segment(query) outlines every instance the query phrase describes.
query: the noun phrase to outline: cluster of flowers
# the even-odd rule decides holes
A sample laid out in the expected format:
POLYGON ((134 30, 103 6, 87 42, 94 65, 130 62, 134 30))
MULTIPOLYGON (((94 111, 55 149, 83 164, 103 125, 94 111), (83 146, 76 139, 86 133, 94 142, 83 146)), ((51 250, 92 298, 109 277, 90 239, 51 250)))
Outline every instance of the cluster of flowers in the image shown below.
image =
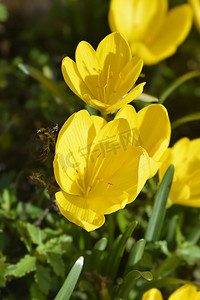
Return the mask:
POLYGON ((76 51, 76 63, 68 57, 63 59, 62 68, 64 79, 73 92, 91 106, 99 110, 104 114, 119 110, 112 121, 108 122, 102 117, 94 115, 90 116, 87 110, 82 110, 72 115, 65 123, 59 133, 56 146, 54 162, 54 169, 55 177, 61 189, 55 196, 58 205, 61 212, 67 219, 89 231, 95 230, 104 224, 106 215, 123 208, 129 203, 134 201, 148 179, 154 176, 160 168, 159 176, 161 180, 170 164, 174 164, 176 168, 174 180, 170 195, 171 202, 193 206, 200 206, 198 185, 200 181, 200 158, 199 153, 200 139, 190 141, 186 138, 178 142, 172 149, 168 148, 171 134, 171 126, 166 108, 160 104, 150 104, 138 112, 128 103, 139 96, 143 90, 144 83, 137 85, 132 89, 141 71, 143 63, 141 59, 136 56, 132 57, 129 45, 120 33, 115 32, 110 34, 102 40, 95 51, 89 43, 83 41, 78 44, 76 51))
MULTIPOLYGON (((186 37, 191 27, 193 7, 196 25, 200 30, 200 0, 189 0, 190 4, 181 5, 172 9, 168 12, 168 0, 153 0, 154 4, 147 0, 111 0, 109 15, 109 21, 112 32, 99 43, 96 52, 89 43, 83 41, 78 44, 75 55, 75 61, 67 57, 63 59, 62 66, 63 77, 71 90, 88 105, 100 111, 102 116, 90 115, 87 110, 82 110, 73 114, 64 124, 59 133, 56 145, 54 163, 54 174, 60 189, 55 195, 58 206, 63 216, 89 232, 98 228, 104 224, 106 215, 117 211, 134 201, 148 179, 152 177, 159 171, 160 182, 171 163, 175 166, 175 173, 169 197, 169 204, 177 204, 195 207, 200 207, 200 138, 191 141, 187 138, 182 138, 172 148, 168 147, 170 142, 171 126, 167 110, 162 104, 151 104, 145 107, 138 112, 129 103, 141 95, 145 83, 135 84, 142 70, 143 62, 147 65, 154 64, 173 54, 186 37), (112 121, 106 122, 106 115, 118 111, 112 121)), ((200 294, 193 285, 184 285, 171 294, 169 300, 200 299, 200 294)), ((149 290, 143 295, 142 300, 163 300, 160 291, 154 288, 149 290)))

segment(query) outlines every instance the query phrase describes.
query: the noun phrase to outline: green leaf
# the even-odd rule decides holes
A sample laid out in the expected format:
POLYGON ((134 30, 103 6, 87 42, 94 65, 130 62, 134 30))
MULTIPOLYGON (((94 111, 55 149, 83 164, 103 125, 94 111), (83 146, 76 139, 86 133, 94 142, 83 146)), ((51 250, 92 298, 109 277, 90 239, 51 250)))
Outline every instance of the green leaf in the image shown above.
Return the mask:
POLYGON ((24 275, 36 270, 36 257, 30 256, 31 255, 26 255, 25 257, 20 260, 17 264, 12 264, 7 267, 6 272, 6 276, 12 276, 10 275, 17 277, 23 277, 24 275))
POLYGON ((105 250, 108 242, 107 238, 104 237, 102 238, 96 242, 95 247, 94 245, 94 250, 103 251, 105 250))
POLYGON ((70 297, 74 289, 79 277, 83 266, 84 260, 83 256, 82 258, 81 256, 75 263, 69 273, 63 285, 60 290, 56 296, 54 300, 68 300, 70 297))
POLYGON ((38 264, 37 269, 35 276, 35 279, 38 284, 38 285, 40 289, 44 294, 48 294, 51 289, 51 276, 50 272, 48 268, 41 266, 43 265, 39 265, 38 264))
POLYGON ((163 104, 168 97, 172 94, 175 89, 176 89, 186 81, 196 77, 200 76, 200 71, 191 71, 193 72, 189 72, 180 77, 176 80, 170 85, 168 87, 161 95, 159 98, 160 100, 159 102, 163 104))
POLYGON ((39 82, 52 92, 54 95, 61 99, 63 103, 70 112, 70 105, 71 107, 70 99, 71 98, 67 97, 67 92, 66 90, 61 88, 57 83, 43 75, 43 73, 35 68, 31 66, 23 64, 20 63, 18 66, 21 71, 30 76, 39 82))
POLYGON ((72 236, 62 235, 59 237, 53 238, 49 240, 44 244, 39 245, 36 249, 37 252, 42 255, 46 255, 48 253, 57 254, 61 255, 65 253, 69 248, 72 242, 72 236))
POLYGON ((63 260, 61 256, 56 254, 51 254, 51 253, 47 255, 47 259, 48 263, 52 266, 53 269, 56 274, 56 275, 60 276, 64 276, 65 269, 63 260))
POLYGON ((180 248, 176 251, 177 255, 185 260, 189 265, 193 265, 195 262, 196 261, 200 261, 200 247, 196 246, 198 245, 193 245, 190 243, 187 242, 183 244, 181 248, 180 248))
POLYGON ((0 287, 5 287, 6 281, 6 269, 7 267, 9 265, 0 260, 0 287))
POLYGON ((38 286, 36 283, 32 283, 31 288, 30 286, 30 290, 31 300, 46 300, 46 297, 43 295, 38 286))
POLYGON ((36 227, 36 226, 29 223, 28 222, 27 227, 28 233, 30 237, 32 242, 38 245, 42 244, 43 240, 46 238, 46 234, 38 227, 36 227))
POLYGON ((158 102, 159 101, 158 98, 155 97, 145 93, 143 93, 134 100, 139 100, 145 102, 150 102, 150 103, 154 102, 158 102))
POLYGON ((185 116, 176 120, 177 121, 172 122, 172 129, 174 129, 180 126, 181 125, 186 123, 189 122, 200 120, 200 112, 196 112, 198 113, 193 113, 185 116))
POLYGON ((166 172, 163 178, 157 193, 154 204, 152 212, 147 228, 145 235, 145 240, 149 242, 151 242, 155 241, 159 239, 160 233, 163 223, 165 214, 166 206, 166 205, 172 182, 174 173, 174 167, 175 166, 171 165, 166 172))
POLYGON ((120 288, 118 294, 117 292, 117 296, 122 298, 123 299, 128 299, 129 294, 130 292, 133 288, 137 279, 141 277, 143 277, 145 280, 150 281, 154 278, 153 277, 151 273, 147 271, 145 272, 141 272, 137 270, 131 270, 125 277, 123 283, 120 288))
POLYGON ((143 255, 144 250, 146 242, 144 239, 141 239, 137 241, 133 246, 130 252, 130 253, 127 264, 127 268, 133 267, 133 266, 139 262, 143 255))
POLYGON ((137 221, 133 221, 129 226, 125 232, 121 235, 118 236, 118 237, 113 244, 113 247, 112 247, 107 259, 105 267, 105 274, 111 276, 109 277, 114 278, 116 274, 122 257, 126 246, 126 243, 128 239, 132 234, 137 225, 137 221))

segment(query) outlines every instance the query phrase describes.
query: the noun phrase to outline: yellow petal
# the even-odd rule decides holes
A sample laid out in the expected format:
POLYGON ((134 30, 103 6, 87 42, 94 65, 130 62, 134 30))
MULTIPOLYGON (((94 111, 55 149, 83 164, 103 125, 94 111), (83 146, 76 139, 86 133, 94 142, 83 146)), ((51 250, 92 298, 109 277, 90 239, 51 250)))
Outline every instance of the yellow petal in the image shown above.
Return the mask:
POLYGON ((96 134, 100 133, 99 132, 107 123, 105 119, 101 117, 94 115, 92 115, 91 118, 95 127, 96 131, 96 134))
POLYGON ((150 178, 152 178, 157 172, 161 166, 161 162, 156 161, 153 159, 149 157, 150 170, 149 177, 150 178))
POLYGON ((145 84, 146 83, 141 83, 134 88, 125 96, 119 101, 115 104, 112 105, 107 108, 106 109, 107 113, 108 112, 120 109, 121 108, 135 99, 143 92, 143 87, 145 84))
POLYGON ((117 187, 118 189, 127 191, 128 192, 130 196, 128 202, 129 203, 130 203, 135 200, 135 199, 143 187, 147 180, 149 176, 149 171, 150 169, 149 164, 149 160, 148 156, 142 147, 136 147, 133 145, 126 153, 126 159, 123 163, 123 164, 120 168, 119 172, 115 172, 109 179, 109 180, 113 185, 113 187, 117 187))
POLYGON ((103 112, 104 112, 109 108, 109 104, 107 104, 91 97, 92 96, 88 94, 84 94, 82 99, 90 106, 94 108, 103 112))
POLYGON ((146 149, 150 157, 157 161, 158 161, 166 150, 169 144, 171 132, 171 127, 168 115, 166 108, 162 105, 158 104, 152 104, 142 109, 137 113, 138 121, 138 127, 142 143, 141 146, 146 149))
POLYGON ((102 68, 95 51, 92 46, 88 43, 84 41, 81 41, 77 46, 75 55, 77 67, 81 77, 90 91, 94 98, 98 99, 98 91, 97 86, 99 85, 98 78, 100 73, 99 73, 102 68))
POLYGON ((109 68, 115 74, 122 71, 122 70, 129 61, 131 58, 131 53, 130 48, 128 44, 124 38, 119 33, 115 32, 106 36, 99 44, 97 48, 96 53, 103 67, 103 72, 101 72, 107 76, 109 68))
POLYGON ((154 288, 151 289, 144 293, 143 298, 142 296, 142 300, 163 300, 161 293, 158 289, 154 288))
POLYGON ((69 221, 74 223, 79 226, 80 226, 89 232, 94 230, 100 227, 104 224, 105 220, 105 217, 101 214, 99 214, 95 212, 88 207, 87 199, 83 197, 68 194, 62 191, 55 193, 55 195, 57 204, 63 216, 69 220, 69 221))
POLYGON ((133 0, 126 0, 122 1, 118 0, 112 0, 111 2, 109 14, 109 22, 111 30, 120 32, 126 37, 128 41, 137 40, 141 40, 145 38, 145 36, 150 36, 155 35, 159 27, 161 26, 163 18, 166 13, 168 4, 166 0, 154 0, 153 3, 147 0, 139 0, 141 1, 133 0))
POLYGON ((197 292, 197 288, 195 286, 188 284, 185 285, 179 288, 172 294, 171 295, 168 299, 169 300, 190 300, 188 299, 195 300, 200 300, 200 292, 197 292))
POLYGON ((194 16, 194 20, 197 28, 200 33, 200 1, 198 0, 188 0, 191 5, 192 5, 194 16))
POLYGON ((182 181, 178 179, 174 181, 173 182, 169 197, 174 204, 177 204, 184 205, 188 206, 190 195, 191 197, 191 192, 189 186, 182 181))
POLYGON ((129 124, 131 130, 130 133, 130 137, 133 138, 133 143, 137 146, 141 145, 140 144, 140 135, 137 126, 137 114, 133 106, 131 105, 126 105, 126 106, 120 109, 117 113, 115 117, 115 119, 119 118, 123 118, 127 120, 129 124))
POLYGON ((126 105, 126 106, 120 109, 117 113, 115 117, 115 119, 119 118, 123 118, 127 120, 131 129, 133 129, 137 128, 137 114, 135 108, 131 105, 126 105))
POLYGON ((82 95, 90 93, 90 91, 82 79, 78 71, 76 64, 73 60, 68 57, 65 57, 62 62, 62 70, 63 76, 65 81, 69 87, 78 97, 82 98, 82 95))
POLYGON ((86 110, 81 110, 70 117, 65 123, 61 129, 59 133, 56 145, 54 163, 54 172, 56 180, 59 185, 65 192, 77 195, 80 195, 80 189, 77 184, 77 176, 81 176, 81 174, 84 174, 84 169, 86 166, 86 159, 89 152, 92 143, 96 133, 92 120, 89 114, 86 110))
POLYGON ((113 104, 117 102, 116 101, 120 99, 129 92, 135 83, 139 76, 141 72, 143 66, 143 62, 141 58, 134 56, 126 65, 120 73, 117 80, 116 81, 112 88, 112 93, 110 94, 109 99, 109 104, 113 104), (115 92, 114 94, 113 92, 114 90, 115 92))
MULTIPOLYGON (((152 64, 164 59, 170 56, 176 52, 178 46, 184 41, 188 34, 191 28, 192 22, 192 12, 190 6, 186 4, 175 7, 170 10, 159 32, 150 43, 144 43, 144 45, 137 45, 138 48, 137 52, 143 59, 146 64, 152 64), (138 51, 141 50, 142 54, 138 51)), ((132 46, 134 49, 134 44, 132 46)))
POLYGON ((108 182, 108 178, 118 170, 119 170, 123 163, 126 158, 126 152, 130 144, 128 140, 128 146, 123 139, 124 135, 125 134, 130 131, 130 128, 127 121, 124 119, 117 119, 111 121, 107 123, 97 135, 93 141, 93 144, 91 148, 89 160, 89 164, 88 168, 93 170, 96 175, 94 179, 94 174, 90 174, 90 176, 88 179, 88 183, 93 187, 93 182, 95 178, 100 178, 108 182))
POLYGON ((188 177, 187 182, 190 188, 191 192, 191 198, 199 198, 200 200, 200 168, 197 168, 195 172, 189 176, 188 177))
MULTIPOLYGON (((99 213, 104 214, 109 214, 124 208, 126 206, 128 199, 129 195, 125 192, 118 189, 116 189, 109 185, 106 190, 103 193, 102 190, 98 193, 95 191, 95 193, 90 195, 88 202, 91 209, 99 213)), ((106 183, 104 183, 104 187, 106 183)))

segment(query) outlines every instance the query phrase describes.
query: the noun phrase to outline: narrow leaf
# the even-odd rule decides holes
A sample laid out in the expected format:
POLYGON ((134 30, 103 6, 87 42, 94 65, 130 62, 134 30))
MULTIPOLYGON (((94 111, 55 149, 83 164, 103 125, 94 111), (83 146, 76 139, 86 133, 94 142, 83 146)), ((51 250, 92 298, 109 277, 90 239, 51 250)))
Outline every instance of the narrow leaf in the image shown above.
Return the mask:
POLYGON ((144 239, 141 239, 137 241, 133 246, 130 252, 130 253, 127 265, 128 268, 132 267, 139 262, 143 255, 144 250, 146 242, 144 239))
POLYGON ((143 93, 134 100, 139 100, 145 102, 150 102, 150 103, 154 102, 158 102, 159 101, 158 98, 155 97, 145 93, 143 93))
POLYGON ((157 241, 159 239, 160 233, 163 223, 165 214, 166 206, 167 201, 171 186, 173 178, 174 172, 174 167, 175 166, 171 165, 166 172, 163 178, 157 193, 154 204, 152 212, 145 235, 145 240, 149 242, 157 241))
POLYGON ((122 257, 126 246, 126 243, 128 239, 132 234, 137 225, 137 221, 133 221, 129 226, 125 232, 116 240, 115 241, 112 248, 107 260, 107 263, 105 267, 106 268, 105 273, 106 271, 106 275, 108 275, 112 278, 114 278, 116 274, 122 257), (117 240, 117 244, 116 242, 117 240))
POLYGON ((153 277, 151 273, 147 271, 148 272, 141 272, 137 270, 132 270, 125 276, 124 281, 120 288, 117 296, 122 298, 123 299, 128 299, 128 296, 131 290, 134 286, 135 283, 138 278, 143 277, 145 280, 150 281, 154 278, 153 277))
POLYGON ((191 71, 193 72, 189 72, 180 77, 176 80, 170 85, 168 87, 161 95, 160 97, 160 101, 159 102, 163 104, 168 97, 169 96, 172 94, 175 89, 176 89, 186 81, 196 77, 200 76, 200 71, 191 71))
POLYGON ((83 266, 84 260, 85 259, 81 256, 75 263, 69 273, 63 285, 60 290, 56 296, 54 300, 68 300, 70 297, 74 289, 79 277, 83 266))
POLYGON ((176 120, 177 121, 172 122, 172 129, 174 129, 180 126, 181 125, 186 123, 189 122, 200 120, 200 112, 198 112, 196 113, 190 114, 176 120))

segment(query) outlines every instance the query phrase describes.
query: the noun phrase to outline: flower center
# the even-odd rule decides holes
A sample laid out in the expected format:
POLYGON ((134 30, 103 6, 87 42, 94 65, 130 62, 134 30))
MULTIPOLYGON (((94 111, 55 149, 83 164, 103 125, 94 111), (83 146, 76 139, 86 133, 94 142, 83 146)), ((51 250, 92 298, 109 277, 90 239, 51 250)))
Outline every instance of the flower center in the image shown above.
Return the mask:
MULTIPOLYGON (((104 158, 102 152, 101 151, 96 157, 94 162, 88 162, 88 168, 84 168, 84 172, 80 173, 78 169, 75 169, 76 175, 76 185, 77 183, 79 189, 84 197, 87 197, 91 191, 94 191, 96 187, 103 183, 105 179, 99 176, 100 172, 105 160, 105 156, 104 158)), ((110 182, 107 182, 108 185, 112 186, 114 185, 110 182)))
POLYGON ((98 72, 99 73, 98 78, 98 84, 96 85, 97 95, 100 100, 105 103, 109 103, 113 95, 117 93, 117 90, 122 79, 122 75, 121 72, 117 72, 115 75, 111 70, 111 68, 109 64, 107 71, 106 71, 99 69, 98 72))

